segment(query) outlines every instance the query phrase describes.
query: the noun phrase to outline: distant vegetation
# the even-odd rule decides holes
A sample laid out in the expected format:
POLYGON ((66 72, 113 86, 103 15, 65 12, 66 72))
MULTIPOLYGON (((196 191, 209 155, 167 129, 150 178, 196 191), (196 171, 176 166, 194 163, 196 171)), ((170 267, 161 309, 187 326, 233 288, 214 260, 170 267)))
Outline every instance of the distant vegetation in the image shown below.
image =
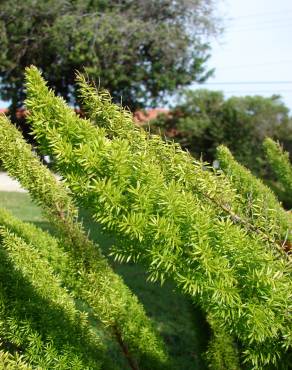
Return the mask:
POLYGON ((175 141, 197 158, 201 158, 212 163, 216 158, 216 148, 220 145, 226 145, 232 152, 237 160, 249 168, 255 174, 269 183, 288 207, 292 207, 291 198, 282 186, 277 182, 277 178, 267 165, 264 149, 262 143, 267 136, 279 141, 292 156, 292 119, 288 109, 278 96, 273 96, 268 98, 259 96, 233 97, 226 99, 222 92, 203 90, 195 91, 187 91, 181 96, 180 103, 166 113, 160 115, 149 123, 152 132, 159 133, 167 139, 175 141))

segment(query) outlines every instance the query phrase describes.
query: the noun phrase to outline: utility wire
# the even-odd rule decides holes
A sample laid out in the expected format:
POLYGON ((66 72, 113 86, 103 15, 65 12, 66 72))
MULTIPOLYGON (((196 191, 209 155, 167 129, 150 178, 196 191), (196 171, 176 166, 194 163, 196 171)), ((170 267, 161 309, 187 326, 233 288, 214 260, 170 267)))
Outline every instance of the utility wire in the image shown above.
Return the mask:
MULTIPOLYGON (((271 90, 228 90, 224 89, 224 92, 231 94, 231 93, 246 94, 258 94, 262 93, 273 94, 277 95, 280 94, 292 93, 292 90, 283 90, 279 89, 271 90)), ((196 88, 200 88, 200 86, 195 86, 196 88)))
POLYGON ((292 93, 292 90, 257 90, 253 91, 239 90, 224 90, 225 93, 248 94, 260 94, 264 93, 278 95, 278 94, 287 93, 292 93))
POLYGON ((287 13, 285 18, 278 17, 270 19, 247 19, 247 23, 243 18, 243 22, 239 21, 241 20, 226 18, 227 23, 225 26, 226 29, 230 29, 230 28, 238 30, 247 30, 251 29, 254 30, 254 28, 259 28, 274 26, 286 26, 292 24, 292 21, 291 14, 287 13), (285 22, 289 22, 288 24, 285 22))
POLYGON ((240 32, 259 31, 264 31, 271 30, 273 31, 279 29, 287 28, 291 28, 292 24, 292 20, 290 23, 286 24, 279 24, 274 26, 270 25, 263 26, 258 28, 258 27, 240 28, 232 27, 226 28, 226 31, 231 32, 240 32))
POLYGON ((287 64, 291 63, 292 65, 292 60, 282 60, 276 62, 258 63, 252 64, 227 66, 222 67, 218 67, 217 65, 216 70, 224 70, 235 69, 250 68, 259 67, 276 65, 287 64))
POLYGON ((257 17, 262 17, 267 15, 284 14, 292 13, 292 9, 288 9, 286 10, 271 12, 267 12, 259 13, 249 14, 240 16, 230 17, 226 19, 228 20, 235 20, 233 21, 240 19, 250 18, 257 17))
POLYGON ((239 27, 264 25, 269 24, 278 24, 283 22, 290 21, 292 20, 291 16, 289 14, 289 17, 281 18, 270 19, 264 20, 259 20, 255 19, 251 21, 253 22, 247 22, 242 23, 238 21, 234 22, 231 23, 232 26, 239 26, 239 27))
POLYGON ((269 28, 277 29, 278 28, 282 28, 283 26, 287 26, 292 25, 292 19, 289 19, 287 23, 282 21, 280 21, 276 23, 272 23, 268 24, 269 23, 264 24, 256 23, 252 25, 237 25, 227 26, 226 29, 230 29, 239 31, 244 30, 264 29, 269 28))
POLYGON ((220 81, 216 82, 208 82, 200 84, 198 85, 271 85, 288 84, 292 84, 292 81, 220 81))

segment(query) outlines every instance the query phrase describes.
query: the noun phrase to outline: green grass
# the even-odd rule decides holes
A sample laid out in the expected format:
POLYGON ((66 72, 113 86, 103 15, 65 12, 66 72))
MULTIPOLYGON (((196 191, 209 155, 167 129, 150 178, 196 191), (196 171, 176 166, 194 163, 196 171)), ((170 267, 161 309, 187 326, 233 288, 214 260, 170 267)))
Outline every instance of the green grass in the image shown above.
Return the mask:
MULTIPOLYGON (((199 310, 195 308, 188 298, 175 290, 171 283, 167 283, 162 286, 147 282, 147 275, 144 268, 140 265, 126 264, 120 264, 116 263, 109 257, 110 262, 116 272, 121 275, 126 283, 139 298, 143 304, 148 315, 153 321, 163 337, 167 345, 169 351, 175 362, 175 366, 177 370, 204 370, 206 367, 201 355, 206 350, 207 335, 208 329, 199 310)), ((29 195, 25 193, 0 192, 0 206, 9 210, 16 216, 25 221, 31 222, 47 230, 52 231, 49 223, 42 215, 40 209, 30 201, 29 195)), ((103 251, 107 256, 113 241, 108 235, 102 233, 100 229, 97 225, 90 221, 88 215, 84 212, 82 216, 84 224, 90 233, 90 237, 99 244, 103 251)))
POLYGON ((32 223, 36 222, 41 222, 45 221, 42 216, 40 208, 32 203, 28 194, 24 193, 8 192, 0 192, 0 206, 7 209, 13 213, 17 217, 24 221, 32 222, 32 223))

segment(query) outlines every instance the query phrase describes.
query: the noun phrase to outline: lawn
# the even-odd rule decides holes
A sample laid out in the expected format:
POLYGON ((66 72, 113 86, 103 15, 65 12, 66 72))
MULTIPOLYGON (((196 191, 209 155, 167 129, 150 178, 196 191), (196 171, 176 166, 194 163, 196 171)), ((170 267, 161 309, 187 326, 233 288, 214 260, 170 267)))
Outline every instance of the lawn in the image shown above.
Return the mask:
MULTIPOLYGON (((126 283, 139 298, 144 305, 148 315, 152 320, 164 338, 170 353, 174 359, 176 370, 202 370, 207 369, 201 356, 205 350, 207 339, 207 328, 203 318, 199 310, 195 308, 189 299, 181 294, 168 282, 161 287, 160 285, 147 282, 147 274, 142 266, 130 264, 120 264, 116 263, 109 257, 111 263, 115 271, 123 277, 126 283)), ((9 210, 16 216, 25 221, 31 222, 42 228, 52 231, 48 222, 42 215, 40 209, 31 202, 28 194, 24 193, 0 192, 0 206, 9 210)), ((83 213, 83 219, 85 227, 90 233, 90 237, 99 244, 106 256, 113 241, 108 235, 102 234, 97 225, 91 222, 85 213, 83 213)))

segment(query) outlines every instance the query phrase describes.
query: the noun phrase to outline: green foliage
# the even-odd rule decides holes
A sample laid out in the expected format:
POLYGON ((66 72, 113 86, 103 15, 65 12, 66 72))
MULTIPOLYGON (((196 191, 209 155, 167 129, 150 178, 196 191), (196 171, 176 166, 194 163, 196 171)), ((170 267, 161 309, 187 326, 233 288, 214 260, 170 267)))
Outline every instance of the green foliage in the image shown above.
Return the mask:
POLYGON ((274 194, 261 180, 254 177, 249 170, 238 163, 226 147, 220 146, 217 151, 217 157, 223 170, 238 193, 239 197, 236 206, 235 211, 245 219, 250 221, 251 226, 257 230, 265 238, 271 238, 272 242, 277 243, 292 239, 292 218, 290 214, 284 210, 274 194))
POLYGON ((14 356, 7 352, 0 350, 0 367, 7 370, 32 370, 32 368, 24 362, 22 356, 16 355, 14 356))
MULTIPOLYGON (((94 316, 104 324, 116 338, 128 360, 142 362, 145 369, 150 368, 155 364, 156 368, 166 366, 167 358, 163 344, 154 329, 137 299, 124 284, 121 278, 113 272, 97 247, 87 238, 82 226, 76 221, 77 211, 64 185, 56 180, 47 168, 42 165, 37 157, 32 153, 30 145, 25 143, 21 135, 5 116, 0 118, 1 158, 5 167, 11 175, 17 178, 25 188, 29 190, 32 197, 37 203, 41 205, 59 232, 60 246, 67 253, 65 257, 56 252, 58 245, 46 236, 41 235, 34 229, 29 231, 25 227, 25 240, 31 240, 36 244, 42 246, 43 253, 56 256, 55 261, 52 256, 50 260, 51 264, 64 262, 57 268, 62 272, 64 280, 76 293, 77 298, 84 300, 93 311, 94 316)), ((4 217, 2 223, 7 222, 4 217)))
MULTIPOLYGON (((221 173, 212 172, 203 163, 193 162, 185 155, 175 146, 166 144, 158 138, 151 138, 145 133, 138 136, 136 142, 131 133, 128 113, 122 121, 119 116, 124 116, 123 111, 108 104, 108 97, 100 99, 101 104, 94 123, 79 117, 59 98, 49 91, 39 73, 34 67, 27 70, 27 105, 34 134, 44 152, 56 158, 56 167, 64 177, 76 200, 88 208, 97 222, 116 236, 116 244, 113 252, 118 260, 142 260, 148 266, 150 280, 164 280, 170 278, 185 292, 189 294, 220 327, 239 342, 240 355, 248 364, 248 368, 287 368, 289 363, 289 352, 291 348, 291 319, 290 315, 291 265, 285 255, 279 255, 276 248, 275 231, 281 228, 269 217, 270 227, 262 233, 259 215, 254 223, 252 217, 240 221, 231 209, 238 209, 244 195, 238 194, 233 189, 233 183, 221 173), (222 186, 226 183, 231 205, 225 204, 222 186), (160 160, 167 152, 169 157, 165 164, 160 160), (112 111, 116 113, 112 122, 110 118, 112 111)), ((283 223, 288 222, 283 215, 283 223)))
POLYGON ((238 354, 238 350, 231 336, 222 329, 218 323, 215 323, 209 316, 208 321, 213 331, 212 337, 209 343, 208 350, 206 354, 206 357, 210 365, 209 367, 213 370, 225 370, 227 369, 238 370, 241 368, 239 363, 238 354))
POLYGON ((218 145, 225 145, 231 150, 237 160, 258 174, 266 175, 265 165, 263 161, 263 151, 261 143, 266 136, 274 137, 288 144, 287 140, 292 142, 292 124, 288 109, 277 95, 267 98, 259 96, 233 97, 226 99, 222 92, 202 90, 184 92, 180 103, 166 115, 162 114, 158 119, 150 122, 152 132, 159 132, 168 139, 174 139, 186 149, 197 157, 202 156, 210 162, 215 159, 216 149, 218 145))
POLYGON ((4 209, 0 209, 0 225, 9 229, 26 243, 30 243, 33 247, 50 265, 54 272, 60 276, 62 281, 67 283, 68 285, 76 284, 74 277, 73 268, 69 253, 63 250, 60 241, 52 236, 48 233, 29 223, 24 223, 4 209))
MULTIPOLYGON (((104 350, 101 340, 95 331, 90 328, 87 318, 87 314, 76 309, 74 301, 68 292, 62 285, 60 278, 51 268, 47 260, 41 256, 32 244, 28 244, 9 228, 1 227, 1 281, 0 304, 1 310, 0 317, 1 327, 0 325, 2 348, 21 354, 28 362, 43 369, 57 368, 64 369, 99 369, 104 362, 104 350)), ((113 367, 108 363, 109 368, 113 367)))
POLYGON ((211 74, 206 68, 209 50, 209 36, 219 32, 218 19, 215 15, 215 2, 204 0, 178 2, 171 0, 123 1, 113 0, 107 1, 93 0, 28 0, 21 2, 14 0, 2 0, 0 18, 0 41, 1 45, 0 60, 1 100, 12 100, 13 109, 22 106, 24 97, 23 82, 23 69, 32 63, 39 66, 44 72, 51 86, 60 94, 68 100, 74 100, 74 70, 84 70, 98 83, 110 90, 118 103, 122 95, 123 103, 132 108, 157 103, 178 87, 188 85, 194 81, 203 81, 211 74))
MULTIPOLYGON (((114 262, 112 257, 109 257, 109 261, 116 273, 123 277, 124 281, 133 292, 139 297, 139 301, 143 304, 148 315, 163 338, 171 355, 172 365, 175 370, 187 369, 191 370, 207 370, 207 365, 204 356, 207 346, 209 335, 209 331, 203 314, 197 307, 193 305, 189 297, 183 294, 170 283, 166 283, 162 286, 158 283, 149 283, 147 280, 147 273, 145 268, 140 264, 121 264, 114 262)), ((0 192, 0 204, 16 216, 23 221, 29 221, 45 230, 49 230, 51 234, 55 232, 51 228, 51 224, 41 215, 39 207, 35 206, 31 201, 28 193, 0 192)), ((91 219, 89 214, 85 211, 81 209, 80 216, 83 221, 84 228, 90 233, 90 239, 99 244, 104 254, 108 255, 110 248, 114 241, 110 234, 102 233, 100 227, 91 219)), ((120 349, 115 345, 115 338, 108 338, 106 345, 109 348, 111 356, 118 366, 122 358, 120 355, 120 349)), ((95 329, 97 325, 96 321, 91 323, 95 329)), ((89 319, 92 321, 91 309, 89 312, 89 319)), ((119 366, 123 369, 127 368, 126 364, 119 366)))
POLYGON ((291 162, 289 158, 289 153, 283 151, 279 144, 278 144, 271 139, 267 138, 264 142, 264 146, 266 153, 268 161, 273 171, 276 175, 278 180, 288 195, 292 193, 292 167, 291 162))
POLYGON ((229 215, 233 221, 240 223, 248 231, 252 229, 257 232, 263 231, 276 225, 275 235, 281 236, 283 240, 288 237, 287 230, 291 230, 291 217, 284 211, 274 195, 261 181, 256 179, 243 167, 236 163, 228 149, 219 148, 222 168, 226 170, 226 174, 216 171, 206 163, 195 160, 178 146, 171 142, 163 143, 159 137, 147 134, 142 130, 135 126, 128 112, 115 105, 111 104, 110 96, 105 92, 97 94, 94 88, 86 83, 85 78, 79 75, 77 79, 84 108, 93 122, 105 128, 108 135, 126 138, 131 144, 131 151, 137 151, 146 150, 161 168, 167 181, 174 180, 184 184, 185 188, 199 196, 202 201, 210 202, 224 215, 229 215), (261 213, 259 211, 259 205, 255 203, 262 203, 261 213), (251 206, 255 208, 254 213, 250 211, 251 206), (233 171, 239 175, 233 177, 233 171), (252 193, 256 193, 253 200, 252 193))
MULTIPOLYGON (((110 95, 105 91, 101 91, 97 94, 95 88, 89 85, 81 74, 78 74, 77 79, 83 108, 90 118, 96 125, 104 127, 108 135, 125 138, 130 142, 132 151, 139 152, 143 150, 147 150, 148 154, 152 156, 152 160, 156 160, 163 171, 165 177, 169 180, 176 180, 184 183, 185 187, 199 195, 206 201, 211 201, 220 207, 220 201, 226 208, 226 203, 231 201, 234 197, 234 193, 226 180, 222 175, 217 172, 216 177, 212 177, 208 171, 205 171, 206 164, 194 160, 178 146, 170 142, 162 144, 160 137, 148 135, 134 124, 131 114, 119 106, 112 104, 110 95), (179 162, 179 172, 177 165, 179 162), (209 186, 211 181, 212 187, 209 186)), ((211 340, 206 358, 211 368, 218 369, 235 369, 239 368, 238 359, 238 353, 236 352, 232 338, 217 325, 213 321, 208 318, 208 322, 213 332, 213 337, 211 340)))

